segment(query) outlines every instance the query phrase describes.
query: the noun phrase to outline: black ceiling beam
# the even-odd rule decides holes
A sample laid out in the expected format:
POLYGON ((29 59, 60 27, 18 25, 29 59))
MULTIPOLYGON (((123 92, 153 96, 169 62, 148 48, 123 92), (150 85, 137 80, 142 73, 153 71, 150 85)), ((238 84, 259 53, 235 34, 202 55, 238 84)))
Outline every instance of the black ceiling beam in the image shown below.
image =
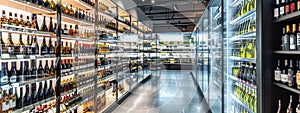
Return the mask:
POLYGON ((157 19, 159 18, 154 19, 156 18, 151 18, 152 21, 156 21, 167 20, 185 20, 192 19, 196 19, 199 17, 184 17, 180 18, 163 18, 157 19))
POLYGON ((145 13, 145 15, 156 15, 167 14, 180 13, 194 12, 200 12, 205 10, 203 9, 201 10, 189 10, 177 11, 173 11, 161 12, 157 12, 145 13))

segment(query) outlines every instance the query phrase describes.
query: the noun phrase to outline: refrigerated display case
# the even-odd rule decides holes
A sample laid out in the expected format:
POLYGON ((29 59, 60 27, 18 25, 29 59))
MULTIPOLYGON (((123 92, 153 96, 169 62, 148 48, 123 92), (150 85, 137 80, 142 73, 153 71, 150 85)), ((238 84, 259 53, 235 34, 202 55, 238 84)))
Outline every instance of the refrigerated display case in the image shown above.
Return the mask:
MULTIPOLYGON (((140 81, 130 82, 129 70, 127 57, 123 53, 131 51, 123 49, 127 47, 123 44, 117 45, 123 43, 120 39, 125 39, 124 35, 131 34, 136 34, 143 35, 150 32, 146 26, 140 23, 135 29, 129 20, 119 15, 126 13, 126 14, 131 15, 109 0, 98 2, 98 0, 63 0, 53 0, 49 1, 39 0, 32 1, 16 0, 3 0, 0 4, 2 13, 0 33, 1 47, 0 52, 1 62, 0 87, 1 112, 15 112, 19 113, 26 112, 90 112, 102 112, 112 104, 116 102, 131 89, 132 83, 140 81), (7 101, 2 101, 3 98, 7 98, 7 101), (127 32, 131 28, 135 30, 127 32)), ((146 78, 143 73, 139 73, 142 79, 146 78)), ((147 76, 151 74, 147 72, 147 76)))

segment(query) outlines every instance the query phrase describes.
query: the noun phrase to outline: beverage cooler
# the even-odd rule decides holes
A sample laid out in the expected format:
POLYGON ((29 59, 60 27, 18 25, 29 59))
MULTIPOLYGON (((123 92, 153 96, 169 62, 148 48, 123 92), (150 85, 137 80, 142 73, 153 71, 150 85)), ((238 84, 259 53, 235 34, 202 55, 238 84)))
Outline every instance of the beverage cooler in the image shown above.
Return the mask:
POLYGON ((56 113, 64 112, 69 113, 91 113, 108 112, 112 105, 120 100, 132 89, 151 74, 150 70, 144 69, 143 60, 143 44, 139 43, 143 41, 145 34, 151 34, 151 30, 113 2, 109 0, 102 1, 94 0, 2 0, 0 4, 1 16, 0 23, 0 71, 0 109, 1 113, 7 113, 11 112, 20 113, 31 113, 35 112, 56 113), (131 45, 139 45, 132 48, 131 45), (134 42, 125 40, 135 40, 134 42))

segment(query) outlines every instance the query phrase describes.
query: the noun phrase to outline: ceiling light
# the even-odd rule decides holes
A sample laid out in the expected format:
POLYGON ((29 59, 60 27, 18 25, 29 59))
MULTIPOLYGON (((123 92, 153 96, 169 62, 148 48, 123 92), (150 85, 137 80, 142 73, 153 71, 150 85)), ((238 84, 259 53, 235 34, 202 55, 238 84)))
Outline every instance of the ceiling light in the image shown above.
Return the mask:
POLYGON ((145 0, 142 0, 142 2, 145 2, 145 0))
POLYGON ((155 0, 152 0, 151 3, 154 4, 155 2, 155 0))

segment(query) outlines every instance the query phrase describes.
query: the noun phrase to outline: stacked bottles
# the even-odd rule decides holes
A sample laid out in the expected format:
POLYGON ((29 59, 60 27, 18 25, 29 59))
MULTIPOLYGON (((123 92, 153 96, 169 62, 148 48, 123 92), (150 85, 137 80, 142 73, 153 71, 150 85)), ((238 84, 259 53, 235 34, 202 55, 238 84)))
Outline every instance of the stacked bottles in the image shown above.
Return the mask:
POLYGON ((242 3, 238 5, 237 9, 236 9, 232 19, 235 19, 240 17, 244 15, 250 11, 254 10, 256 7, 256 0, 243 0, 243 1, 242 3))
POLYGON ((94 55, 96 51, 95 52, 95 48, 94 44, 86 43, 79 43, 79 47, 78 48, 79 52, 78 50, 80 56, 90 55, 94 55))
POLYGON ((234 45, 232 52, 232 56, 244 58, 256 58, 256 40, 243 40, 239 42, 235 42, 234 45))
MULTIPOLYGON (((252 111, 255 113, 256 113, 256 106, 257 108, 256 104, 257 100, 256 93, 256 89, 252 89, 252 88, 247 86, 244 84, 236 82, 235 85, 234 95, 238 98, 237 99, 245 105, 252 111)), ((241 104, 236 103, 232 106, 235 106, 231 109, 236 112, 233 113, 238 113, 242 112, 245 113, 245 109, 246 110, 243 106, 238 106, 241 104)), ((247 112, 249 112, 248 110, 247 112)))
POLYGON ((256 76, 257 78, 256 71, 256 64, 252 63, 244 62, 236 62, 233 67, 232 70, 234 78, 235 77, 241 80, 241 82, 252 85, 256 85, 256 76))
POLYGON ((276 0, 275 5, 273 16, 274 18, 278 18, 286 15, 300 10, 300 2, 296 0, 276 0))
POLYGON ((238 29, 236 35, 240 35, 252 32, 255 32, 256 30, 256 25, 255 18, 251 18, 249 19, 244 21, 236 27, 238 27, 238 29))
POLYGON ((86 11, 80 8, 76 8, 74 11, 74 9, 72 5, 72 3, 69 7, 68 5, 67 2, 66 4, 61 6, 61 7, 63 14, 65 14, 73 18, 90 22, 95 22, 95 18, 93 14, 93 13, 86 11))
POLYGON ((95 6, 95 0, 80 0, 92 6, 95 6))
POLYGON ((300 24, 297 26, 296 24, 292 24, 292 26, 288 25, 282 29, 282 46, 281 44, 282 50, 287 51, 296 51, 300 50, 300 24), (298 26, 298 30, 297 28, 298 26))
POLYGON ((286 59, 282 60, 278 59, 277 62, 277 66, 274 71, 274 80, 288 85, 289 86, 295 88, 300 89, 300 64, 299 60, 290 60, 286 59))

